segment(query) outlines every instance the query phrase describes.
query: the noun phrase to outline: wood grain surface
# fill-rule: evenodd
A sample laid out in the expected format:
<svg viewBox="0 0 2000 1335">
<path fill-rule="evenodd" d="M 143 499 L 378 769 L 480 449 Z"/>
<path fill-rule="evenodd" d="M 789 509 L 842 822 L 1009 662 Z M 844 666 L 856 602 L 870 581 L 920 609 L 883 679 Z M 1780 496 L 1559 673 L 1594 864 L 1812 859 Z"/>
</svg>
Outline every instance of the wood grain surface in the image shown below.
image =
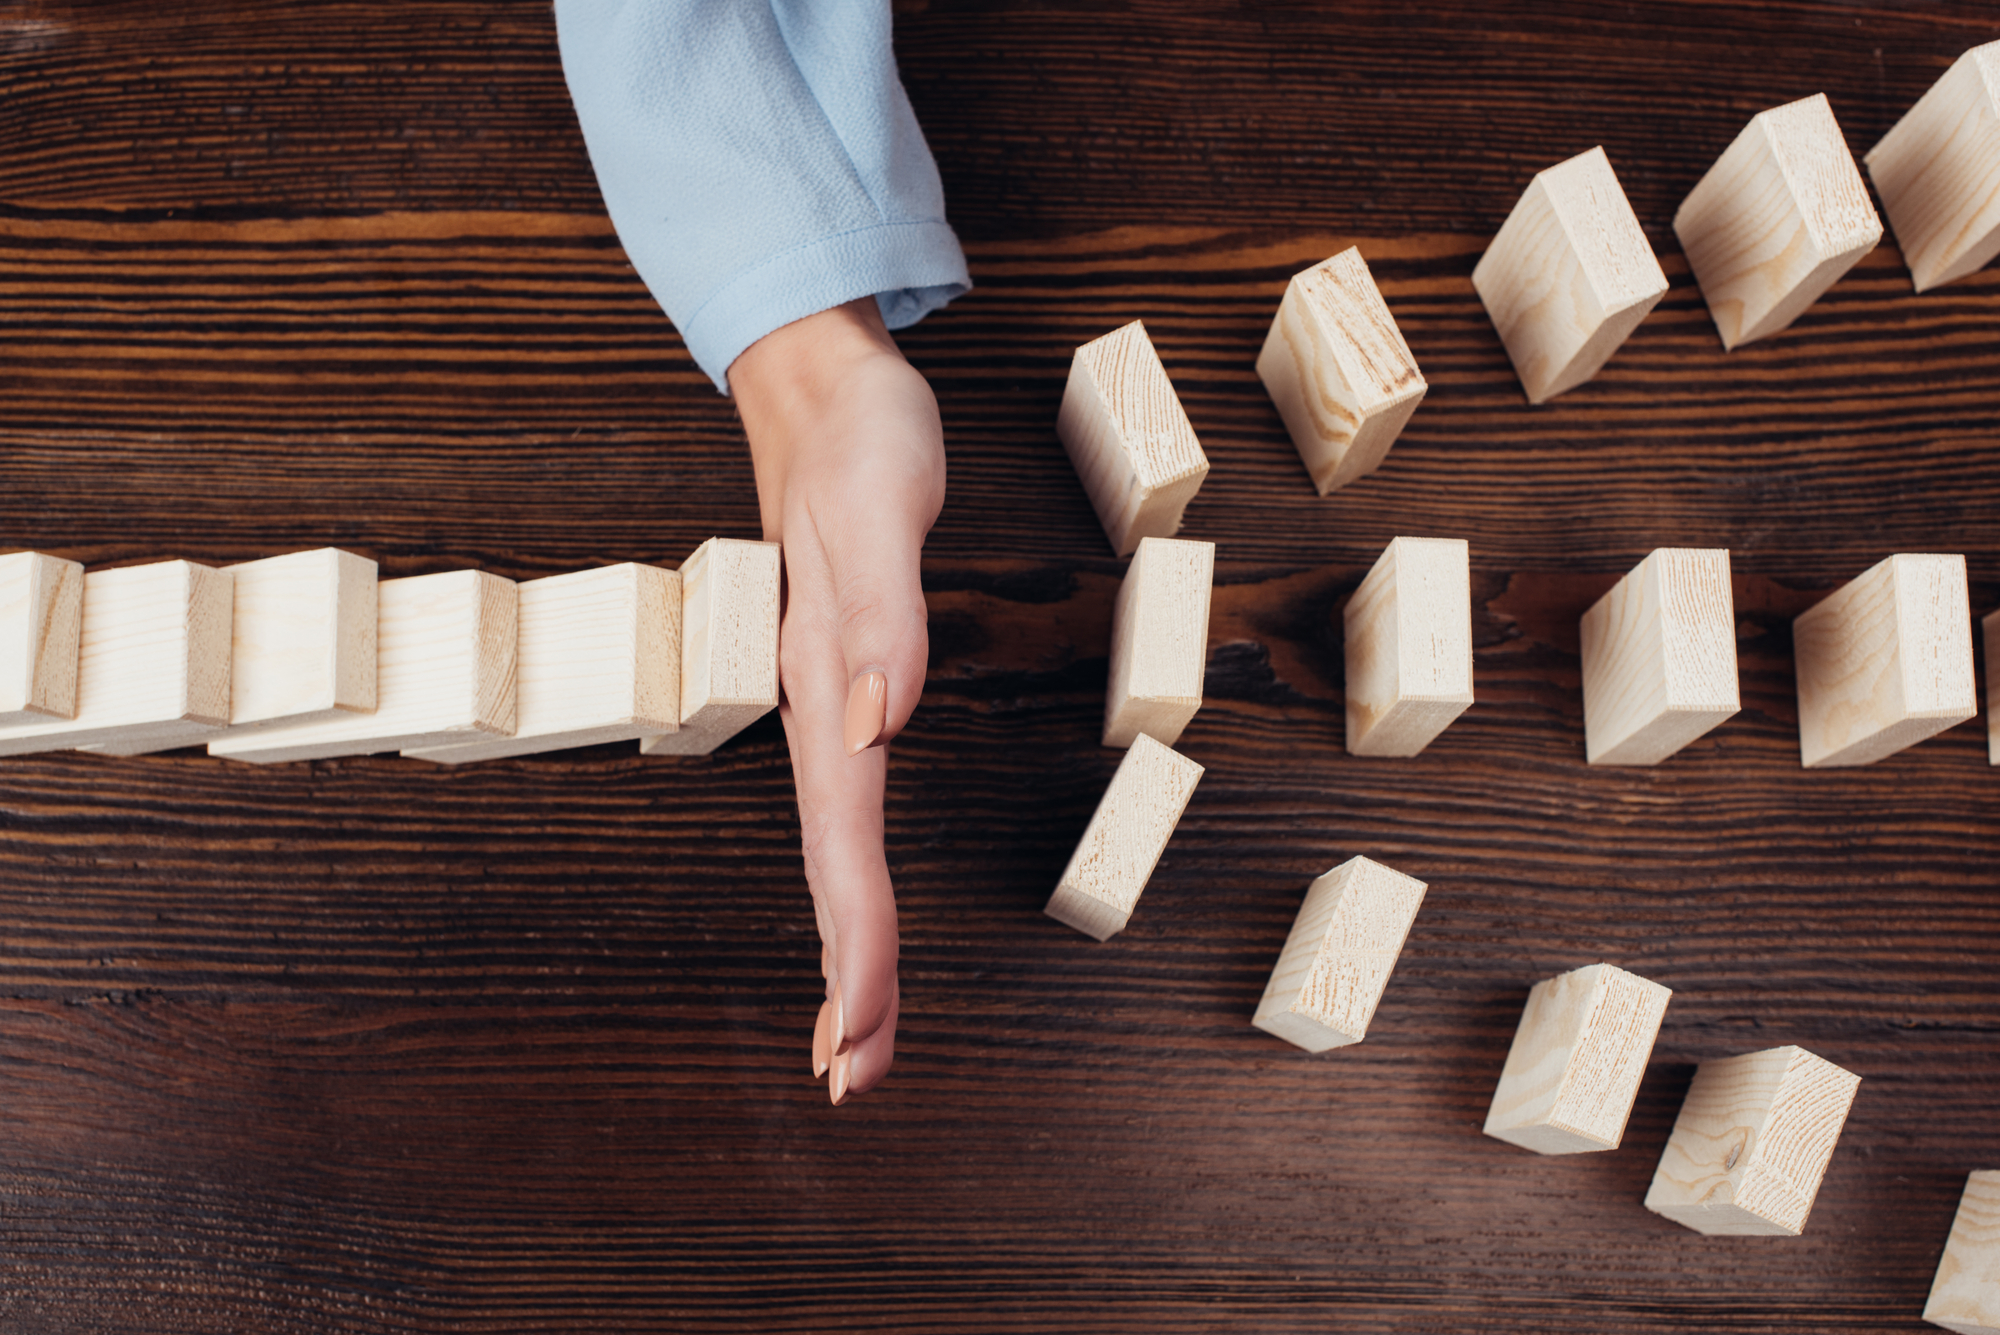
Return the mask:
<svg viewBox="0 0 2000 1335">
<path fill-rule="evenodd" d="M 951 491 L 927 553 L 934 659 L 924 702 L 891 758 L 888 831 L 904 936 L 897 1068 L 881 1091 L 834 1111 L 807 1069 L 820 984 L 785 748 L 773 716 L 706 758 L 641 758 L 629 744 L 448 769 L 383 756 L 256 768 L 201 756 L 30 756 L 0 763 L 0 1328 L 9 1332 L 820 1331 L 1915 1331 L 1967 1171 L 2000 1166 L 2000 787 L 1976 719 L 1867 769 L 1799 768 L 1789 620 L 1890 552 L 1964 552 L 1975 617 L 2000 606 L 2000 271 L 1916 295 L 1891 239 L 1781 334 L 1725 355 L 1669 227 L 1675 207 L 1755 112 L 1822 91 L 1863 153 L 1965 48 L 2000 35 L 1984 4 L 1037 5 L 938 1 L 898 6 L 898 52 L 978 288 L 902 338 L 940 394 Z M 105 567 L 177 556 L 221 564 L 333 544 L 379 560 L 385 579 L 474 566 L 519 581 L 618 561 L 676 562 L 710 535 L 759 536 L 741 432 L 622 258 L 566 100 L 547 0 L 0 3 L 0 540 Z M 1182 534 L 1219 544 L 1204 702 L 1179 748 L 1208 770 L 1129 928 L 1100 945 L 1040 913 L 1120 756 L 1098 747 L 1112 601 L 1121 574 L 1053 430 L 1073 348 L 1143 318 L 1213 466 Z M 1535 171 L 1602 143 L 1672 286 L 1593 382 L 1531 409 L 1469 284 L 1472 265 Z M 1703 1239 L 1640 1205 L 1697 1062 L 1788 1043 L 1864 1077 L 1802 1238 Z M 1577 619 L 1657 546 L 1730 548 L 1744 711 L 1657 769 L 1594 771 L 1584 764 Z M 1252 369 L 1287 279 L 1358 244 L 1431 388 L 1381 470 L 1320 499 Z M 1530 984 L 1604 959 L 1675 990 L 1620 1150 L 1550 1161 L 1479 1134 Z M 1477 702 L 1418 758 L 1367 761 L 1342 750 L 1342 603 L 1398 533 L 1469 541 Z M 1364 1044 L 1312 1058 L 1248 1024 L 1309 881 L 1362 853 L 1431 887 Z"/>
</svg>

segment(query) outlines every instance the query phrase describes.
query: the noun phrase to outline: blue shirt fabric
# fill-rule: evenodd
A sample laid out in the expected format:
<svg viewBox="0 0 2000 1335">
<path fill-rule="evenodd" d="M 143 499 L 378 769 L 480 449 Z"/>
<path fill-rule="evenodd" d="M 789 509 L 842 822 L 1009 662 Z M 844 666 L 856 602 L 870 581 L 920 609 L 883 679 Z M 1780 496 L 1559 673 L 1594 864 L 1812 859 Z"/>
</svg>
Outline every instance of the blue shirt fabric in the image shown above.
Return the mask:
<svg viewBox="0 0 2000 1335">
<path fill-rule="evenodd" d="M 947 221 L 938 173 L 897 74 L 891 44 L 890 0 L 556 0 L 563 69 L 607 207 L 627 254 L 701 366 L 727 395 L 726 369 L 745 348 L 777 327 L 861 297 L 875 295 L 889 329 L 907 327 L 970 287 L 964 256 Z"/>
</svg>

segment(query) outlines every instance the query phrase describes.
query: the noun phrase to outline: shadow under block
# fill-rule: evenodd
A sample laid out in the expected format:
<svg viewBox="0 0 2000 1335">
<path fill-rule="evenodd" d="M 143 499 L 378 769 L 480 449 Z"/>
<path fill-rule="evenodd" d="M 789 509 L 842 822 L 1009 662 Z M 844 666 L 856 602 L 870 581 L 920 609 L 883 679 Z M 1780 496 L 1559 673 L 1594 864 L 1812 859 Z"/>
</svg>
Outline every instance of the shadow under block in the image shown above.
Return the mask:
<svg viewBox="0 0 2000 1335">
<path fill-rule="evenodd" d="M 1292 277 L 1255 366 L 1321 496 L 1377 469 L 1427 391 L 1427 385 L 1358 249 L 1352 247 Z"/>
<path fill-rule="evenodd" d="M 1426 884 L 1364 857 L 1356 857 L 1322 875 L 1311 884 L 1252 1021 L 1253 1026 L 1313 1053 L 1362 1042 L 1427 889 Z"/>
<path fill-rule="evenodd" d="M 1204 770 L 1201 766 L 1141 733 L 1126 752 L 1045 909 L 1047 915 L 1101 941 L 1124 929 Z"/>
<path fill-rule="evenodd" d="M 493 737 L 446 747 L 404 751 L 405 755 L 444 764 L 458 764 L 620 741 L 677 730 L 679 709 L 681 589 L 679 572 L 647 565 L 622 564 L 521 583 L 518 588 L 517 729 L 512 737 Z"/>
<path fill-rule="evenodd" d="M 1880 241 L 1883 228 L 1824 93 L 1757 114 L 1680 205 L 1673 224 L 1726 350 L 1785 328 Z"/>
<path fill-rule="evenodd" d="M 76 712 L 83 573 L 80 563 L 32 552 L 19 552 L 0 557 L 0 727 L 72 719 Z"/>
<path fill-rule="evenodd" d="M 1118 592 L 1114 608 L 1103 746 L 1126 748 L 1141 732 L 1171 747 L 1202 703 L 1215 549 L 1214 543 L 1149 537 L 1141 540 Z"/>
<path fill-rule="evenodd" d="M 1860 1081 L 1856 1076 L 1794 1045 L 1702 1063 L 1696 1072 L 1644 1202 L 1646 1208 L 1702 1234 L 1716 1236 L 1796 1236 L 1801 1233 Z"/>
<path fill-rule="evenodd" d="M 1882 561 L 1796 618 L 1793 624 L 1802 765 L 1808 768 L 1856 766 L 1875 762 L 1975 715 L 1976 708 L 1966 564 L 1962 555 L 1897 554 Z"/>
<path fill-rule="evenodd" d="M 2000 765 L 2000 714 L 1995 713 L 1996 701 L 2000 701 L 2000 660 L 1996 660 L 1996 655 L 2000 655 L 2000 611 L 1995 611 L 1981 621 L 1987 676 L 1988 729 L 1989 765 Z"/>
<path fill-rule="evenodd" d="M 641 737 L 641 752 L 656 755 L 706 755 L 777 706 L 779 693 L 778 652 L 782 551 L 776 543 L 715 538 L 703 543 L 680 568 L 681 610 L 678 730 Z"/>
<path fill-rule="evenodd" d="M 77 662 L 77 708 L 74 718 L 0 728 L 0 756 L 137 741 L 157 741 L 169 746 L 190 744 L 211 736 L 227 722 L 230 702 L 232 578 L 228 572 L 184 561 L 85 573 L 83 580 Z"/>
<path fill-rule="evenodd" d="M 1587 758 L 1592 765 L 1652 765 L 1660 763 L 1740 710 L 1734 610 L 1728 550 L 1659 548 L 1652 552 L 1583 616 L 1580 633 Z"/>
<path fill-rule="evenodd" d="M 1183 513 L 1209 471 L 1208 462 L 1142 323 L 1136 320 L 1076 349 L 1056 427 L 1082 484 L 1118 556 L 1130 555 L 1143 537 L 1171 537 L 1180 527 Z"/>
<path fill-rule="evenodd" d="M 1485 1134 L 1543 1155 L 1560 1155 L 1616 1149 L 1619 1144 L 1671 995 L 1670 989 L 1602 962 L 1546 979 L 1532 987 L 1484 1126 Z"/>
<path fill-rule="evenodd" d="M 1346 689 L 1345 747 L 1352 755 L 1406 758 L 1418 754 L 1474 701 L 1468 544 L 1464 540 L 1400 537 L 1393 539 L 1347 603 L 1343 616 Z"/>
<path fill-rule="evenodd" d="M 1925 1321 L 1965 1335 L 2000 1335 L 2000 1171 L 1977 1171 L 1970 1173 L 1922 1316 Z"/>
<path fill-rule="evenodd" d="M 516 720 L 517 585 L 481 571 L 464 570 L 380 582 L 378 586 L 377 709 L 373 714 L 345 714 L 303 723 L 285 723 L 233 732 L 209 743 L 212 755 L 257 763 L 279 763 L 438 746 L 488 735 L 511 736 Z"/>
<path fill-rule="evenodd" d="M 1865 163 L 1911 273 L 1915 290 L 1921 292 L 1976 272 L 2000 252 L 2000 41 L 1966 50 L 1865 157 Z"/>
<path fill-rule="evenodd" d="M 1534 179 L 1473 271 L 1473 283 L 1513 363 L 1530 402 L 1537 404 L 1591 379 L 1666 293 L 1668 283 L 1601 147 L 1542 171 Z"/>
</svg>

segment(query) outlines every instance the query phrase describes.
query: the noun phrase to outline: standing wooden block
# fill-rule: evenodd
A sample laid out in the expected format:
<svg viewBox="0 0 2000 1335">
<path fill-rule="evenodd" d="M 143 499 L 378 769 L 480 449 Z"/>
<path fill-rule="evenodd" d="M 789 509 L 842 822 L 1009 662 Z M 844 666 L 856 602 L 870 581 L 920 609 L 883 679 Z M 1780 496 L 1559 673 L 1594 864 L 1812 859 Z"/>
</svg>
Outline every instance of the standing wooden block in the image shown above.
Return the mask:
<svg viewBox="0 0 2000 1335">
<path fill-rule="evenodd" d="M 1727 350 L 1784 329 L 1881 240 L 1882 226 L 1826 97 L 1821 94 L 1757 114 L 1676 211 L 1674 227 Z"/>
<path fill-rule="evenodd" d="M 1918 293 L 1978 271 L 2000 251 L 2000 41 L 1966 50 L 1866 156 L 1865 163 L 1886 210 Z"/>
<path fill-rule="evenodd" d="M 1794 1045 L 1702 1063 L 1696 1072 L 1644 1202 L 1646 1208 L 1702 1234 L 1714 1236 L 1796 1236 L 1801 1233 L 1860 1081 L 1856 1076 Z"/>
<path fill-rule="evenodd" d="M 681 590 L 679 572 L 647 565 L 623 564 L 522 583 L 519 587 L 517 729 L 512 737 L 492 737 L 445 747 L 407 751 L 403 754 L 448 765 L 539 753 L 677 731 L 679 708 Z"/>
<path fill-rule="evenodd" d="M 1922 1319 L 1962 1335 L 2000 1335 L 2000 1170 L 1970 1172 Z"/>
<path fill-rule="evenodd" d="M 1963 556 L 1899 554 L 1886 559 L 1796 618 L 1793 626 L 1803 766 L 1810 768 L 1870 764 L 1973 716 L 1976 710 L 1966 566 Z"/>
<path fill-rule="evenodd" d="M 1591 764 L 1648 765 L 1660 763 L 1740 710 L 1733 601 L 1728 550 L 1659 548 L 1650 554 L 1587 612 L 1580 623 L 1587 758 Z"/>
<path fill-rule="evenodd" d="M 1428 387 L 1358 249 L 1351 247 L 1291 279 L 1255 367 L 1281 415 L 1319 493 L 1324 495 L 1377 469 L 1423 397 Z"/>
<path fill-rule="evenodd" d="M 1076 349 L 1056 428 L 1116 554 L 1129 556 L 1143 537 L 1170 537 L 1179 530 L 1184 510 L 1208 473 L 1209 464 L 1141 322 L 1135 321 Z"/>
<path fill-rule="evenodd" d="M 282 723 L 232 732 L 209 743 L 210 754 L 257 763 L 277 763 L 441 746 L 485 735 L 512 735 L 516 720 L 517 588 L 514 582 L 482 572 L 468 570 L 384 581 L 378 585 L 377 708 L 373 714 L 346 713 L 305 723 Z"/>
<path fill-rule="evenodd" d="M 1252 1022 L 1255 1027 L 1314 1053 L 1362 1041 L 1427 890 L 1427 884 L 1363 857 L 1354 857 L 1312 882 Z"/>
<path fill-rule="evenodd" d="M 1053 918 L 1102 941 L 1124 929 L 1204 769 L 1143 733 L 1138 735 L 1122 760 L 1044 911 Z"/>
<path fill-rule="evenodd" d="M 1171 747 L 1201 704 L 1215 548 L 1214 543 L 1149 537 L 1141 539 L 1115 601 L 1103 745 L 1126 748 L 1141 732 Z"/>
<path fill-rule="evenodd" d="M 715 538 L 699 546 L 680 569 L 682 603 L 679 729 L 641 738 L 641 752 L 658 755 L 706 755 L 777 705 L 779 690 L 778 648 L 782 553 L 779 544 Z"/>
<path fill-rule="evenodd" d="M 77 706 L 78 655 L 84 573 L 80 563 L 29 551 L 0 556 L 0 727 L 74 718 Z"/>
<path fill-rule="evenodd" d="M 1530 402 L 1538 404 L 1592 378 L 1667 291 L 1667 281 L 1600 146 L 1538 174 L 1474 270 L 1474 284 L 1517 371 Z"/>
<path fill-rule="evenodd" d="M 2000 704 L 2000 610 L 1982 619 L 1983 644 L 1985 656 L 1987 685 L 1989 765 L 2000 765 L 2000 712 L 1996 712 L 1996 704 Z"/>
<path fill-rule="evenodd" d="M 1532 987 L 1484 1127 L 1484 1133 L 1543 1155 L 1559 1155 L 1615 1149 L 1619 1145 L 1672 990 L 1603 962 L 1543 980 Z"/>
<path fill-rule="evenodd" d="M 1405 757 L 1416 755 L 1474 701 L 1468 545 L 1464 540 L 1397 537 L 1389 545 L 1347 603 L 1343 617 L 1345 649 L 1346 746 L 1351 755 Z"/>
</svg>

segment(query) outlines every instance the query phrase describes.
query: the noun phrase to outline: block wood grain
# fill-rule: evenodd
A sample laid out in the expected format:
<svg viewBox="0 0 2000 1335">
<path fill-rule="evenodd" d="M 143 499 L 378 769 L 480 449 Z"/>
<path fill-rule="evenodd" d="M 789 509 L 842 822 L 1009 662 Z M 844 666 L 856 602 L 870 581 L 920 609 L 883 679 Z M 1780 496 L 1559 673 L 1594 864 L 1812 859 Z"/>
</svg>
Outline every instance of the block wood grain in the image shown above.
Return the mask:
<svg viewBox="0 0 2000 1335">
<path fill-rule="evenodd" d="M 1199 780 L 1204 768 L 1142 733 L 1136 737 L 1120 763 L 1045 908 L 1046 914 L 1102 942 L 1125 927 Z"/>
<path fill-rule="evenodd" d="M 1986 676 L 1988 719 L 1987 724 L 1989 765 L 2000 765 L 2000 712 L 1996 712 L 1996 702 L 2000 702 L 2000 610 L 1987 615 L 1981 622 Z"/>
<path fill-rule="evenodd" d="M 1142 323 L 1136 320 L 1076 349 L 1058 416 L 1057 431 L 1106 534 L 1119 557 L 1131 554 L 1143 537 L 1171 537 L 1178 531 L 1185 507 L 1199 489 L 1209 470 L 1209 463 Z"/>
<path fill-rule="evenodd" d="M 33 552 L 17 552 L 0 557 L 0 727 L 74 718 L 76 705 L 83 569 L 77 562 Z"/>
<path fill-rule="evenodd" d="M 1616 1149 L 1619 1144 L 1671 995 L 1672 990 L 1604 962 L 1543 980 L 1532 987 L 1483 1127 L 1485 1134 L 1546 1156 Z"/>
<path fill-rule="evenodd" d="M 1737 713 L 1740 707 L 1735 618 L 1727 549 L 1657 548 L 1589 609 L 1579 623 L 1587 758 L 1590 764 L 1654 766 Z"/>
<path fill-rule="evenodd" d="M 679 725 L 676 730 L 641 736 L 641 752 L 655 755 L 706 755 L 777 706 L 779 691 L 778 651 L 782 550 L 774 543 L 713 537 L 697 548 L 679 570 L 682 603 Z"/>
<path fill-rule="evenodd" d="M 1918 293 L 1963 277 L 1985 266 L 2000 250 L 2000 40 L 1966 50 L 1864 157 Z"/>
<path fill-rule="evenodd" d="M 1289 1043 L 1314 1053 L 1362 1042 L 1426 892 L 1427 884 L 1359 855 L 1318 877 L 1309 888 L 1251 1024 Z"/>
<path fill-rule="evenodd" d="M 1127 748 L 1141 732 L 1171 747 L 1202 703 L 1215 546 L 1210 542 L 1148 537 L 1140 540 L 1115 600 L 1102 745 Z"/>
<path fill-rule="evenodd" d="M 1474 701 L 1469 545 L 1462 539 L 1394 538 L 1347 602 L 1343 615 L 1346 750 L 1355 755 L 1386 757 L 1416 756 Z"/>
<path fill-rule="evenodd" d="M 1924 1320 L 1962 1335 L 2000 1335 L 2000 1171 L 1987 1170 L 1970 1172 L 1922 1315 Z"/>
</svg>

